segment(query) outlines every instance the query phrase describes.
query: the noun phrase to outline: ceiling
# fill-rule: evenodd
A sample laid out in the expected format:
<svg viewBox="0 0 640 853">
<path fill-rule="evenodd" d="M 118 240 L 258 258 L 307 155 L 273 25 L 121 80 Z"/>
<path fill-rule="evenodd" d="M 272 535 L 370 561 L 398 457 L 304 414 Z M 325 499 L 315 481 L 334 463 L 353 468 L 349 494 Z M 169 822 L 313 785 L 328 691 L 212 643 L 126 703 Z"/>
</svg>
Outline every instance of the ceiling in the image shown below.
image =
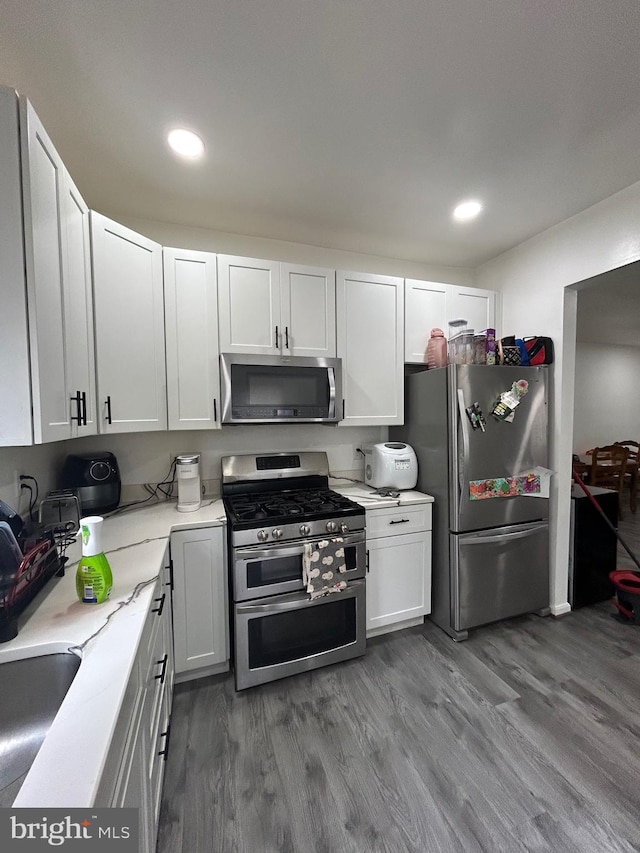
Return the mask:
<svg viewBox="0 0 640 853">
<path fill-rule="evenodd" d="M 14 86 L 30 98 L 89 205 L 111 216 L 126 215 L 435 264 L 473 267 L 640 179 L 640 49 L 640 1 L 631 0 L 321 0 L 2 0 L 0 7 L 0 82 Z M 164 144 L 165 131 L 176 123 L 197 130 L 208 145 L 205 162 L 186 164 L 175 159 Z M 472 196 L 485 202 L 485 213 L 474 223 L 454 224 L 449 215 L 454 204 Z"/>
</svg>

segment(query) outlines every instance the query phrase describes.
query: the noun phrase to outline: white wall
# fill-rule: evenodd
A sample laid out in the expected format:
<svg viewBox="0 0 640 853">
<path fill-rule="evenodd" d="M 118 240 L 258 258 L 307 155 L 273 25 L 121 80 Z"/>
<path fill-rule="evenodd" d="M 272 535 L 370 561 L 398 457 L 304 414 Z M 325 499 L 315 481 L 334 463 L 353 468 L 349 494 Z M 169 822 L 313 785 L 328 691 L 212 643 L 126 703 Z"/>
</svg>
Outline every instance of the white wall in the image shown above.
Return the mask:
<svg viewBox="0 0 640 853">
<path fill-rule="evenodd" d="M 557 614 L 568 611 L 567 588 L 569 538 L 570 472 L 573 437 L 575 335 L 577 293 L 571 285 L 607 271 L 638 260 L 640 256 L 640 183 L 636 183 L 482 266 L 477 272 L 477 286 L 501 290 L 503 294 L 503 330 L 521 335 L 542 334 L 551 336 L 555 341 L 556 361 L 553 371 L 551 455 L 553 468 L 557 473 L 553 483 L 551 498 L 551 611 Z"/>
<path fill-rule="evenodd" d="M 578 343 L 576 350 L 573 443 L 574 452 L 583 456 L 588 449 L 624 440 L 640 441 L 640 396 L 637 392 L 640 373 L 640 347 Z"/>
<path fill-rule="evenodd" d="M 337 268 L 346 270 L 429 280 L 474 287 L 476 277 L 472 269 L 440 266 L 301 244 L 278 240 L 247 236 L 130 217 L 114 215 L 113 218 L 130 228 L 166 246 L 296 263 Z M 105 215 L 112 216 L 105 209 Z"/>
</svg>

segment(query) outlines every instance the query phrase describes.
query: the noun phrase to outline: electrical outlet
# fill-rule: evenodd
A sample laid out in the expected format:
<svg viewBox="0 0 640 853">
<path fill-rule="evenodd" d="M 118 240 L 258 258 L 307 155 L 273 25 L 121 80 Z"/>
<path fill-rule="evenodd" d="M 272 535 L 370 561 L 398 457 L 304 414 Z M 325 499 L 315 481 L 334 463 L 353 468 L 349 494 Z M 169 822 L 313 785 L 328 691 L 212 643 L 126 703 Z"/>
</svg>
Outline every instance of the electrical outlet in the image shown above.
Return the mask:
<svg viewBox="0 0 640 853">
<path fill-rule="evenodd" d="M 358 467 L 364 464 L 364 456 L 362 452 L 359 452 L 363 449 L 359 445 L 355 445 L 353 448 L 353 462 Z"/>
</svg>

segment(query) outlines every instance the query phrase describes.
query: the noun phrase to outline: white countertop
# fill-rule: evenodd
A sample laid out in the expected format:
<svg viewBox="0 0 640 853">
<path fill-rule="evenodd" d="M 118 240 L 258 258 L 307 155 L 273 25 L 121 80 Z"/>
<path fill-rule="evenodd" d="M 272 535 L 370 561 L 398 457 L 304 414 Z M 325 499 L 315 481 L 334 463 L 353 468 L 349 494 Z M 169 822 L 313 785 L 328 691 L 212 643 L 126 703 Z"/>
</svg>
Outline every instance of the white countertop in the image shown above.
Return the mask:
<svg viewBox="0 0 640 853">
<path fill-rule="evenodd" d="M 37 655 L 73 651 L 82 657 L 81 665 L 14 803 L 15 807 L 81 807 L 93 804 L 146 617 L 171 531 L 218 525 L 225 521 L 221 500 L 209 500 L 196 512 L 179 513 L 173 501 L 112 515 L 104 521 L 103 545 L 112 569 L 114 583 L 110 599 L 102 605 L 87 605 L 78 601 L 75 588 L 75 572 L 80 553 L 79 544 L 71 545 L 64 577 L 51 580 L 20 617 L 18 637 L 0 646 L 0 662 Z"/>
<path fill-rule="evenodd" d="M 93 805 L 144 624 L 171 532 L 177 530 L 220 525 L 226 523 L 221 499 L 208 499 L 196 512 L 180 513 L 175 500 L 114 513 L 106 518 L 103 530 L 103 546 L 112 569 L 114 584 L 109 601 L 101 605 L 87 605 L 78 601 L 75 588 L 75 572 L 80 553 L 79 542 L 69 547 L 64 579 L 52 579 L 20 617 L 18 637 L 0 646 L 0 663 L 25 657 L 71 651 L 82 656 L 81 665 L 14 803 L 15 807 L 81 807 Z M 433 497 L 414 491 L 404 491 L 396 498 L 382 497 L 363 483 L 333 479 L 329 486 L 366 508 L 381 508 L 433 502 Z"/>
<path fill-rule="evenodd" d="M 331 479 L 329 483 L 331 488 L 363 506 L 370 509 L 377 508 L 387 508 L 426 503 L 434 503 L 434 497 L 414 490 L 406 490 L 400 491 L 397 497 L 379 495 L 375 489 L 361 482 L 341 479 Z"/>
</svg>

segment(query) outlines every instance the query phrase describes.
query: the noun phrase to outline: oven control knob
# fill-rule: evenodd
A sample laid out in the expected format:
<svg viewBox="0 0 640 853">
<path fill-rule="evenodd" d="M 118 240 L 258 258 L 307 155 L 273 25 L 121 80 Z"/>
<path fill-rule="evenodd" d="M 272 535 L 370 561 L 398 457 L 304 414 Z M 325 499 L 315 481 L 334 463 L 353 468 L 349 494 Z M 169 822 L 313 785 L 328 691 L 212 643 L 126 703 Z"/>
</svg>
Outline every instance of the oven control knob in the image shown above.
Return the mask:
<svg viewBox="0 0 640 853">
<path fill-rule="evenodd" d="M 306 536 L 310 535 L 311 530 L 309 525 L 305 524 L 302 524 L 299 529 L 299 531 L 301 535 Z"/>
<path fill-rule="evenodd" d="M 342 534 L 346 534 L 349 532 L 349 528 L 347 524 L 343 522 L 340 526 L 340 531 Z"/>
<path fill-rule="evenodd" d="M 279 528 L 275 528 L 272 532 L 272 535 L 274 539 L 279 539 L 283 536 L 283 531 Z"/>
<path fill-rule="evenodd" d="M 329 533 L 334 533 L 338 531 L 338 526 L 337 522 L 333 521 L 328 521 L 326 525 L 326 528 Z"/>
<path fill-rule="evenodd" d="M 268 532 L 266 530 L 262 529 L 257 532 L 257 537 L 260 542 L 264 542 L 268 540 L 269 536 Z"/>
</svg>

